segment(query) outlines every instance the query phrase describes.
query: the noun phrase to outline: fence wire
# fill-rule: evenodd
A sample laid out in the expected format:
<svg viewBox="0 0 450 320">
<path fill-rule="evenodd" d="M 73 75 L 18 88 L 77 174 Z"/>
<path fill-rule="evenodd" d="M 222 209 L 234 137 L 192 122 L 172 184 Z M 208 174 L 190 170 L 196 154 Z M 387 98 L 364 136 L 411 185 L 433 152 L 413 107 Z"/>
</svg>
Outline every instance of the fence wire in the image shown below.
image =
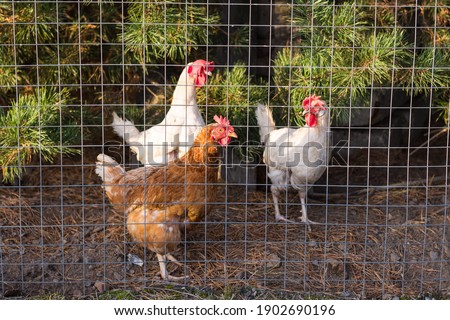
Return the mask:
<svg viewBox="0 0 450 320">
<path fill-rule="evenodd" d="M 150 297 L 281 298 L 330 297 L 341 299 L 380 299 L 428 297 L 445 298 L 450 292 L 450 231 L 448 209 L 450 75 L 450 5 L 447 0 L 419 1 L 302 1 L 298 0 L 220 1 L 0 1 L 0 162 L 2 166 L 0 189 L 0 297 L 17 298 L 42 296 L 74 298 L 98 296 L 112 297 L 139 292 Z M 228 139 L 205 125 L 217 123 L 215 115 L 226 116 L 230 123 L 221 124 L 228 135 L 232 126 L 237 136 Z M 262 137 L 271 127 L 257 119 L 258 109 L 272 112 L 276 131 Z M 303 102 L 312 95 L 320 96 L 324 107 Z M 279 202 L 280 216 L 275 217 L 274 194 Z M 312 223 L 301 221 L 304 209 Z"/>
</svg>

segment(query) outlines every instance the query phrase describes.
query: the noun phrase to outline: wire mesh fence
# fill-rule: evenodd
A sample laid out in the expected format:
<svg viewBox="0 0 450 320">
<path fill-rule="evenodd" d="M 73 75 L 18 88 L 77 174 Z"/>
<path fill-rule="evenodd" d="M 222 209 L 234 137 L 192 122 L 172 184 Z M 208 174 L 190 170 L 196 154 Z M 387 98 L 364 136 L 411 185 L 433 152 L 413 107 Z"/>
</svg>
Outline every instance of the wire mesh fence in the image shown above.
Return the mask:
<svg viewBox="0 0 450 320">
<path fill-rule="evenodd" d="M 450 24 L 449 1 L 302 1 L 298 0 L 220 1 L 33 1 L 0 1 L 0 161 L 2 168 L 0 191 L 0 294 L 2 298 L 54 295 L 75 298 L 138 291 L 153 298 L 181 296 L 230 298 L 331 297 L 342 299 L 387 299 L 397 297 L 448 297 L 450 290 L 450 241 L 448 184 Z"/>
</svg>

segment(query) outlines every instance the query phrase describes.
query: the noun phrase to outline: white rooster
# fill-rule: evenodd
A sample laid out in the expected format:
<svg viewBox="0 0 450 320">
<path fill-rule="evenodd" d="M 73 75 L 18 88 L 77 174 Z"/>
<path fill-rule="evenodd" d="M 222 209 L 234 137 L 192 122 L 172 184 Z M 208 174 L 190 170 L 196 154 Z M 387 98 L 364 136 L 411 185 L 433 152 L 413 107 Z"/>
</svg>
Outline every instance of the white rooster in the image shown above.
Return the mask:
<svg viewBox="0 0 450 320">
<path fill-rule="evenodd" d="M 214 62 L 209 62 L 201 59 L 189 64 L 183 69 L 174 92 L 171 107 L 162 122 L 142 132 L 137 129 L 131 121 L 119 117 L 114 112 L 112 126 L 115 132 L 124 139 L 126 143 L 130 145 L 131 150 L 137 155 L 137 159 L 144 165 L 155 166 L 165 165 L 169 162 L 182 157 L 188 150 L 192 144 L 196 135 L 205 124 L 197 105 L 196 96 L 196 88 L 201 87 L 206 83 L 207 77 L 214 70 Z"/>
<path fill-rule="evenodd" d="M 325 102 L 320 100 L 320 96 L 313 95 L 303 100 L 303 106 L 306 125 L 297 129 L 291 128 L 284 128 L 276 130 L 271 110 L 263 105 L 257 105 L 256 114 L 261 136 L 261 142 L 265 143 L 264 160 L 269 169 L 268 176 L 272 182 L 271 189 L 275 210 L 275 217 L 277 221 L 290 221 L 284 216 L 280 214 L 278 199 L 282 192 L 290 185 L 299 192 L 301 202 L 302 214 L 301 221 L 308 225 L 315 222 L 308 220 L 305 200 L 308 189 L 318 180 L 325 170 L 329 161 L 329 114 Z"/>
</svg>

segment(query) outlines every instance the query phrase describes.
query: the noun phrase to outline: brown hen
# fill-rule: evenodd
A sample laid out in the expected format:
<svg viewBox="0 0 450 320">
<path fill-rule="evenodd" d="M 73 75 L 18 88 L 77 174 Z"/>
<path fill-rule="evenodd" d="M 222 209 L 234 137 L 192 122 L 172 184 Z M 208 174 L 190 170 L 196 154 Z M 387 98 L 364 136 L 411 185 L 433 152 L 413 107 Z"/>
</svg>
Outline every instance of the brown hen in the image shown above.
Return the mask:
<svg viewBox="0 0 450 320">
<path fill-rule="evenodd" d="M 196 137 L 193 145 L 184 156 L 164 167 L 144 167 L 132 170 L 126 172 L 119 164 L 107 155 L 101 154 L 97 157 L 96 173 L 102 178 L 107 197 L 117 212 L 127 212 L 127 228 L 132 238 L 157 254 L 162 278 L 169 280 L 181 280 L 187 278 L 171 276 L 166 269 L 166 259 L 181 265 L 171 254 L 181 241 L 182 231 L 188 222 L 199 222 L 210 210 L 217 193 L 220 156 L 220 146 L 229 144 L 231 137 L 237 137 L 232 126 L 226 118 L 215 116 L 216 123 L 205 126 Z"/>
</svg>

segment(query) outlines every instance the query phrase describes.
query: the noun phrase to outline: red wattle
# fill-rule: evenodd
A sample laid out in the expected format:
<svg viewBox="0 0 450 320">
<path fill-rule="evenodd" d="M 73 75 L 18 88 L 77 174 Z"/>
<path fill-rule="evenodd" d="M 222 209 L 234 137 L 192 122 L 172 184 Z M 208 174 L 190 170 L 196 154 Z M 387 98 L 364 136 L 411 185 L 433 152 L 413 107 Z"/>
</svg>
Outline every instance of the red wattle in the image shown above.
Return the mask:
<svg viewBox="0 0 450 320">
<path fill-rule="evenodd" d="M 305 120 L 306 124 L 310 127 L 312 127 L 316 126 L 317 122 L 315 115 L 311 113 L 307 113 L 305 116 Z"/>
</svg>

